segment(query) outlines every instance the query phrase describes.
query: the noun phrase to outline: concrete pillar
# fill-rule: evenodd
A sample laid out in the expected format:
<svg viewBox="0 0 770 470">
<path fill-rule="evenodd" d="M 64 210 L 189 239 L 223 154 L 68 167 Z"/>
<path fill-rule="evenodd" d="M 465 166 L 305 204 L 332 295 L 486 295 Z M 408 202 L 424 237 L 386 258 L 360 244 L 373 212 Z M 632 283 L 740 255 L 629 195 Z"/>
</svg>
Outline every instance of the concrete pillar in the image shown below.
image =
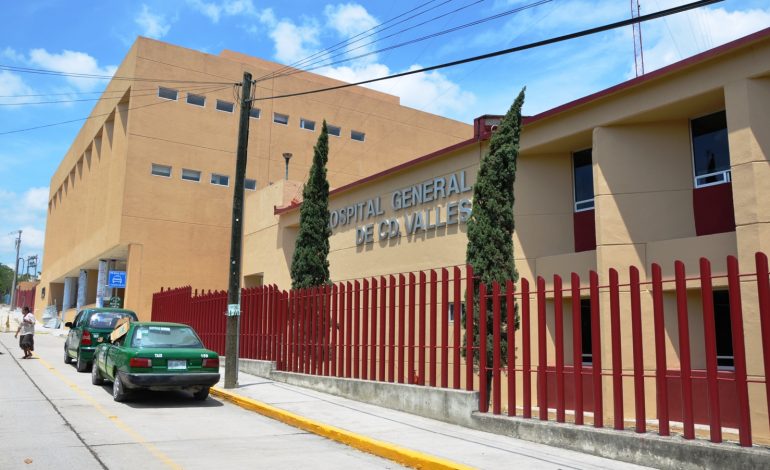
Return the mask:
<svg viewBox="0 0 770 470">
<path fill-rule="evenodd" d="M 68 277 L 64 279 L 64 289 L 62 305 L 62 311 L 68 310 L 72 308 L 74 303 L 76 291 L 76 285 L 78 278 L 72 277 Z"/>
<path fill-rule="evenodd" d="M 77 294 L 76 307 L 79 311 L 86 303 L 87 288 L 88 276 L 88 271 L 84 269 L 81 269 L 79 275 L 77 286 Z"/>
<path fill-rule="evenodd" d="M 97 278 L 96 306 L 97 307 L 104 307 L 104 298 L 107 292 L 106 289 L 107 280 L 108 260 L 100 260 Z"/>
</svg>

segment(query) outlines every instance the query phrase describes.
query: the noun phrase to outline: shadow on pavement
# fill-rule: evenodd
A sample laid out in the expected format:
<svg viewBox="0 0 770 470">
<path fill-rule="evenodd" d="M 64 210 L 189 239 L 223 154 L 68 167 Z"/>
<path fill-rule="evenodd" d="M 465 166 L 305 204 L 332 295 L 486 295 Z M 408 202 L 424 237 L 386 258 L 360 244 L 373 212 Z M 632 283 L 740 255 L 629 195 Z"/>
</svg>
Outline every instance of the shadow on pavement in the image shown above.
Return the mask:
<svg viewBox="0 0 770 470">
<path fill-rule="evenodd" d="M 133 408 L 141 409 L 148 408 L 203 408 L 220 407 L 224 406 L 222 402 L 209 396 L 205 401 L 198 401 L 193 398 L 191 393 L 180 391 L 161 391 L 137 390 L 132 392 L 123 404 Z M 112 394 L 112 384 L 108 383 L 99 387 L 111 396 Z"/>
</svg>

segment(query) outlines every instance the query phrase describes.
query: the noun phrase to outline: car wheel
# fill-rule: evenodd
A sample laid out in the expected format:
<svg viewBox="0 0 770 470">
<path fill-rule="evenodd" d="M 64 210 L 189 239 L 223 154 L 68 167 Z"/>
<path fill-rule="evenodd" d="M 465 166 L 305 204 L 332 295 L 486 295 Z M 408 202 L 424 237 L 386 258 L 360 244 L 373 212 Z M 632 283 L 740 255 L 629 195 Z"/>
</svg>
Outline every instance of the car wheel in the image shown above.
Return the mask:
<svg viewBox="0 0 770 470">
<path fill-rule="evenodd" d="M 102 378 L 97 366 L 93 364 L 91 374 L 92 385 L 101 385 L 104 383 L 104 379 Z"/>
<path fill-rule="evenodd" d="M 196 392 L 192 393 L 195 400 L 200 401 L 205 401 L 209 395 L 210 388 L 209 387 L 205 387 L 200 390 Z"/>
<path fill-rule="evenodd" d="M 89 363 L 83 359 L 82 358 L 79 352 L 77 357 L 76 364 L 76 370 L 79 372 L 84 372 L 88 371 Z"/>
<path fill-rule="evenodd" d="M 69 355 L 65 344 L 64 353 L 64 363 L 66 364 L 70 364 L 72 363 L 72 359 Z"/>
<path fill-rule="evenodd" d="M 121 379 L 116 372 L 115 378 L 113 384 L 113 397 L 114 401 L 118 402 L 122 402 L 126 400 L 128 395 L 127 391 L 125 389 Z"/>
</svg>

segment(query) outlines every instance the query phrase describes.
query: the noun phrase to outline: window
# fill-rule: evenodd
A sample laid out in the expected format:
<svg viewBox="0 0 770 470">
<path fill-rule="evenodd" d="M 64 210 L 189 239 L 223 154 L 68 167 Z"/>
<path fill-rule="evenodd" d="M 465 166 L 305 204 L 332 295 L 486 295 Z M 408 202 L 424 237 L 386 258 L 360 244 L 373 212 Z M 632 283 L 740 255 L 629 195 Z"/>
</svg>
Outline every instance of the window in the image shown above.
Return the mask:
<svg viewBox="0 0 770 470">
<path fill-rule="evenodd" d="M 365 139 L 365 133 L 359 131 L 351 130 L 351 139 L 354 140 L 363 142 Z"/>
<path fill-rule="evenodd" d="M 246 178 L 244 182 L 244 188 L 247 190 L 252 190 L 252 191 L 256 190 L 256 187 L 257 183 L 255 179 L 250 179 Z"/>
<path fill-rule="evenodd" d="M 229 186 L 229 176 L 218 174 L 211 173 L 211 184 L 225 186 Z"/>
<path fill-rule="evenodd" d="M 279 124 L 288 125 L 289 120 L 289 116 L 284 114 L 274 113 L 273 122 Z"/>
<path fill-rule="evenodd" d="M 249 117 L 252 118 L 256 119 L 260 119 L 261 115 L 261 110 L 258 108 L 251 108 L 249 112 Z"/>
<path fill-rule="evenodd" d="M 691 125 L 693 160 L 695 183 L 695 188 L 727 183 L 731 181 L 730 161 L 725 110 L 716 113 L 691 120 Z"/>
<path fill-rule="evenodd" d="M 327 130 L 329 135 L 334 135 L 332 136 L 340 137 L 341 133 L 341 128 L 338 126 L 331 125 L 327 125 Z"/>
<path fill-rule="evenodd" d="M 734 358 L 732 340 L 730 313 L 729 291 L 723 290 L 719 291 L 715 290 L 713 294 L 716 340 L 717 366 L 722 369 L 730 369 L 734 368 Z"/>
<path fill-rule="evenodd" d="M 205 106 L 205 103 L 206 97 L 202 95 L 197 95 L 189 93 L 187 95 L 187 103 L 193 105 L 203 107 Z"/>
<path fill-rule="evenodd" d="M 201 178 L 201 172 L 196 170 L 186 169 L 182 169 L 181 179 L 189 181 L 199 182 Z"/>
<path fill-rule="evenodd" d="M 176 101 L 178 96 L 178 91 L 174 89 L 163 87 L 159 87 L 158 90 L 158 97 L 165 99 L 172 100 Z"/>
<path fill-rule="evenodd" d="M 574 200 L 574 211 L 577 212 L 594 209 L 594 196 L 592 166 L 592 149 L 587 149 L 573 153 Z"/>
<path fill-rule="evenodd" d="M 218 99 L 216 102 L 216 109 L 219 111 L 225 112 L 232 113 L 234 109 L 234 103 Z"/>
<path fill-rule="evenodd" d="M 448 321 L 450 322 L 454 322 L 455 320 L 455 308 L 454 302 L 452 302 L 448 304 Z M 466 306 L 465 307 L 465 303 L 461 302 L 460 307 L 461 316 L 464 315 Z"/>
<path fill-rule="evenodd" d="M 592 341 L 591 318 L 591 301 L 589 297 L 588 299 L 580 299 L 581 325 L 581 342 L 582 364 L 589 365 L 593 363 L 592 358 Z"/>
<path fill-rule="evenodd" d="M 316 125 L 315 121 L 308 120 L 301 117 L 300 122 L 300 127 L 307 130 L 314 131 L 315 129 L 315 125 Z"/>
<path fill-rule="evenodd" d="M 171 177 L 172 167 L 166 165 L 156 164 L 152 164 L 151 174 L 156 176 L 167 177 Z"/>
</svg>

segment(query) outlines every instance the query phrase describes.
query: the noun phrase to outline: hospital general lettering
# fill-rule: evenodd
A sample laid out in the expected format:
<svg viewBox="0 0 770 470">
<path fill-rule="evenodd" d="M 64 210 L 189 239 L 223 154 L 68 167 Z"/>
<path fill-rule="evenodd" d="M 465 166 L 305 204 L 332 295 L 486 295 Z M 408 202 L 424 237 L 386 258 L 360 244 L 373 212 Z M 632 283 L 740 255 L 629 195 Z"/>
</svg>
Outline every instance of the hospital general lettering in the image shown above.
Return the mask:
<svg viewBox="0 0 770 470">
<path fill-rule="evenodd" d="M 432 207 L 415 210 L 411 208 L 428 203 L 445 199 L 455 194 L 463 194 L 472 190 L 467 184 L 465 170 L 447 176 L 433 178 L 411 186 L 394 191 L 389 198 L 390 207 L 395 212 L 404 211 L 401 215 L 357 226 L 355 231 L 356 245 L 360 245 L 374 242 L 376 236 L 379 241 L 400 237 L 402 234 L 411 235 L 455 224 L 466 223 L 471 214 L 472 206 L 470 199 L 462 199 L 446 203 L 446 208 Z M 384 214 L 381 197 L 374 198 L 331 211 L 330 216 L 330 225 L 333 230 L 339 227 L 361 223 Z"/>
</svg>

